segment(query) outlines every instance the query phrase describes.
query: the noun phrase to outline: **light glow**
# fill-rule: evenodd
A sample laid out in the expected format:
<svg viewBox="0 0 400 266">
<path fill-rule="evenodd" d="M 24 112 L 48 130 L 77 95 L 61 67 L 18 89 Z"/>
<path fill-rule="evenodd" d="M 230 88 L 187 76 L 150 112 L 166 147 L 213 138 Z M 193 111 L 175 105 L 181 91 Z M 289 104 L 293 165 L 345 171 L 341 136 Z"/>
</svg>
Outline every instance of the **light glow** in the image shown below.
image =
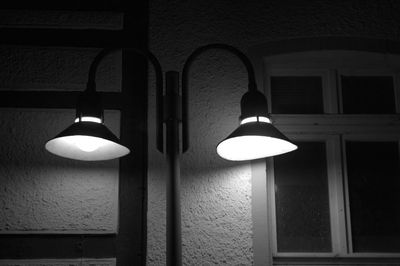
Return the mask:
<svg viewBox="0 0 400 266">
<path fill-rule="evenodd" d="M 271 120 L 269 118 L 260 116 L 258 117 L 259 121 L 259 122 L 270 123 L 271 123 Z"/>
<path fill-rule="evenodd" d="M 260 122 L 267 123 L 271 123 L 270 119 L 266 117 L 262 116 L 256 116 L 252 117 L 248 117 L 243 119 L 240 123 L 241 125 L 253 122 Z"/>
<path fill-rule="evenodd" d="M 79 117 L 76 118 L 74 122 L 76 123 L 79 122 L 89 122 L 102 123 L 102 122 L 101 118 L 95 117 L 84 116 L 79 119 Z"/>
<path fill-rule="evenodd" d="M 104 145 L 105 140 L 100 138 L 89 136 L 81 136 L 77 136 L 65 137 L 65 141 L 69 142 L 69 145 L 73 145 L 80 149 L 82 151 L 87 152 L 91 152 L 95 151 Z"/>
<path fill-rule="evenodd" d="M 217 147 L 217 153 L 223 158 L 229 160 L 236 161 L 240 161 L 251 160 L 273 156 L 289 152 L 297 149 L 297 146 L 285 140 L 271 137 L 264 136 L 250 135 L 240 136 L 226 139 L 220 143 Z"/>
<path fill-rule="evenodd" d="M 47 142 L 45 146 L 48 151 L 59 156 L 72 159 L 87 161 L 91 161 L 108 160 L 113 159 L 124 156 L 130 152 L 129 149 L 119 144 L 109 140 L 97 137 L 81 135 L 69 135 L 71 136 L 66 136 L 55 138 Z"/>
</svg>

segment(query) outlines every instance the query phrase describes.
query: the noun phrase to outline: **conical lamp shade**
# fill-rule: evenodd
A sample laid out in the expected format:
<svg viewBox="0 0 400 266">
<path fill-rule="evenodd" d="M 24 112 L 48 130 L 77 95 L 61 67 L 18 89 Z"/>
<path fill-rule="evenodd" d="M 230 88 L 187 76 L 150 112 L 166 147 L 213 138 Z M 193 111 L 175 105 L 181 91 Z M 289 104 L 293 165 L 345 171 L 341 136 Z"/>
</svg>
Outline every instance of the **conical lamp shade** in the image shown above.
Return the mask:
<svg viewBox="0 0 400 266">
<path fill-rule="evenodd" d="M 270 123 L 262 122 L 249 122 L 241 125 L 225 139 L 218 144 L 217 149 L 217 153 L 223 158 L 228 160 L 237 161 L 251 160 L 256 159 L 273 156 L 289 152 L 297 149 L 297 146 L 294 144 Z"/>
<path fill-rule="evenodd" d="M 119 139 L 102 123 L 90 122 L 76 122 L 63 131 L 54 138 L 48 141 L 45 146 L 48 151 L 56 155 L 67 158 L 86 161 L 95 161 L 115 159 L 123 156 L 129 153 L 129 149 L 119 143 Z"/>
</svg>

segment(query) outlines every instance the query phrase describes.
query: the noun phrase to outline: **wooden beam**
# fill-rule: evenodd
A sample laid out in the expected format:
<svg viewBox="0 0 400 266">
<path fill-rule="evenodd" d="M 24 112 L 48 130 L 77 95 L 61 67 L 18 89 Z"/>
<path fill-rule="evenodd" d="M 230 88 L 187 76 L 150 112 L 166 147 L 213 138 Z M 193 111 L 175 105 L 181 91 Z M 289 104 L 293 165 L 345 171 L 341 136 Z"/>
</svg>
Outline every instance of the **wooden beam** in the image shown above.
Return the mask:
<svg viewBox="0 0 400 266">
<path fill-rule="evenodd" d="M 0 91 L 0 108 L 30 108 L 69 109 L 74 109 L 76 106 L 78 96 L 80 92 L 65 92 L 43 91 Z M 113 92 L 100 92 L 102 98 L 103 104 L 104 109 L 113 109 L 120 110 L 123 102 L 121 93 Z"/>
<path fill-rule="evenodd" d="M 13 28 L 2 28 L 0 31 L 1 40 L 0 41 L 0 45 L 11 45 L 34 46 L 48 46 L 52 47 L 56 46 L 65 47 L 121 47 L 121 43 L 125 43 L 122 30 L 96 30 L 64 29 L 35 29 Z"/>
<path fill-rule="evenodd" d="M 79 1 L 63 0 L 59 1 L 43 0 L 34 1 L 26 0 L 16 0 L 12 1 L 5 1 L 5 3 L 1 3 L 0 8 L 2 9 L 35 10 L 58 10 L 81 11 L 124 11 L 123 0 L 91 0 Z"/>
<path fill-rule="evenodd" d="M 117 266 L 134 265 L 146 265 L 147 237 L 147 175 L 148 161 L 147 117 L 148 89 L 147 78 L 147 60 L 131 51 L 125 50 L 122 54 L 123 61 L 122 80 L 123 110 L 121 116 L 121 141 L 129 147 L 133 147 L 131 154 L 120 159 L 119 198 L 119 229 L 117 237 Z M 148 1 L 136 1 L 137 7 L 131 9 L 131 12 L 126 12 L 124 16 L 124 26 L 126 35 L 131 37 L 134 33 L 135 38 L 131 38 L 130 46 L 140 49 L 145 50 L 148 45 L 147 31 L 148 27 Z"/>
<path fill-rule="evenodd" d="M 114 257 L 116 256 L 115 245 L 115 235 L 45 235 L 31 235 L 0 235 L 0 257 L 3 259 L 19 259 L 48 258 L 78 258 L 82 257 L 91 258 L 101 258 Z"/>
</svg>

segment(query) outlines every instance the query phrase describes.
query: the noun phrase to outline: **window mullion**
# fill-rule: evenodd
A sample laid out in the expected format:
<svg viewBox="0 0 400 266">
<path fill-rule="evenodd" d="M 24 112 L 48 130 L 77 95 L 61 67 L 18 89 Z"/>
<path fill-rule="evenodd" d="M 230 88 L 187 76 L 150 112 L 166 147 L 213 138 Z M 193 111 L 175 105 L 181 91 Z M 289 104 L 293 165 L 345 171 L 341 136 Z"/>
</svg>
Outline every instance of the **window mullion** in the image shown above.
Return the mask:
<svg viewBox="0 0 400 266">
<path fill-rule="evenodd" d="M 341 80 L 341 75 L 339 70 L 335 70 L 335 74 L 336 80 L 335 78 L 336 83 L 336 87 L 338 98 L 337 97 L 337 102 L 339 114 L 343 114 L 343 94 Z"/>
<path fill-rule="evenodd" d="M 271 236 L 270 242 L 273 255 L 276 256 L 278 251 L 277 244 L 277 235 L 276 216 L 275 193 L 275 180 L 274 171 L 273 158 L 267 158 L 266 162 L 267 174 L 267 198 L 269 199 L 268 204 L 268 218 L 269 216 L 271 222 L 269 224 L 269 232 Z"/>
<path fill-rule="evenodd" d="M 395 100 L 396 112 L 398 115 L 400 112 L 400 74 L 398 73 L 397 73 L 393 75 L 394 89 Z"/>
<path fill-rule="evenodd" d="M 341 151 L 343 179 L 343 196 L 345 211 L 346 228 L 347 242 L 347 253 L 349 254 L 353 254 L 352 232 L 351 223 L 350 203 L 349 200 L 349 187 L 348 183 L 347 164 L 346 151 L 345 138 L 342 134 L 340 137 L 341 147 Z"/>
<path fill-rule="evenodd" d="M 338 102 L 337 87 L 337 71 L 334 69 L 328 69 L 327 72 L 326 76 L 323 77 L 323 81 L 324 103 L 324 113 L 329 114 L 337 114 L 338 112 L 338 105 L 337 100 Z"/>
<path fill-rule="evenodd" d="M 339 136 L 333 136 L 327 140 L 327 158 L 328 166 L 329 188 L 331 224 L 332 234 L 332 251 L 336 254 L 341 255 L 345 255 L 347 251 L 346 220 L 344 194 L 345 193 L 343 181 L 343 176 L 341 156 L 341 142 Z"/>
</svg>

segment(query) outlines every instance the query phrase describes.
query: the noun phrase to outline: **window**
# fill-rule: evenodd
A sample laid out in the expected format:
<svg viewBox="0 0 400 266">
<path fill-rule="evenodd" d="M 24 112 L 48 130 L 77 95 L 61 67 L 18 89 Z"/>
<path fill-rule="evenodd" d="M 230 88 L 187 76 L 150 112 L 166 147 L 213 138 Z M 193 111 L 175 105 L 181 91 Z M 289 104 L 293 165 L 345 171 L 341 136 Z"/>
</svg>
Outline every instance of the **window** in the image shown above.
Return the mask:
<svg viewBox="0 0 400 266">
<path fill-rule="evenodd" d="M 344 259 L 359 259 L 372 258 L 376 259 L 391 258 L 400 263 L 400 125 L 399 112 L 400 76 L 397 72 L 400 64 L 400 57 L 361 52 L 336 51 L 298 53 L 289 55 L 273 56 L 265 59 L 265 68 L 266 92 L 269 97 L 271 117 L 277 127 L 293 140 L 300 147 L 297 151 L 267 160 L 267 180 L 272 254 L 276 263 L 283 261 L 284 265 L 297 264 L 296 258 L 303 262 L 309 258 L 330 259 L 330 263 L 345 264 Z M 341 260 L 334 259 L 341 256 Z"/>
<path fill-rule="evenodd" d="M 307 141 L 309 142 L 297 142 L 298 147 L 298 151 L 290 153 L 285 156 L 279 156 L 275 159 L 273 165 L 275 180 L 275 203 L 277 248 L 278 252 L 331 252 L 331 235 L 329 213 L 328 179 L 326 155 L 326 146 L 324 142 Z"/>
<path fill-rule="evenodd" d="M 349 205 L 352 246 L 354 252 L 400 252 L 400 198 L 398 192 L 400 188 L 399 157 L 399 142 L 387 140 L 383 141 L 368 141 L 346 140 L 344 143 L 345 147 L 345 151 L 347 175 L 348 197 Z"/>
<path fill-rule="evenodd" d="M 321 76 L 271 76 L 271 87 L 272 109 L 272 113 L 285 113 L 308 114 L 314 114 L 323 113 L 322 80 Z"/>
<path fill-rule="evenodd" d="M 341 75 L 340 78 L 342 101 L 342 110 L 344 114 L 391 114 L 395 113 L 395 108 L 394 85 L 392 76 L 349 76 Z"/>
</svg>

